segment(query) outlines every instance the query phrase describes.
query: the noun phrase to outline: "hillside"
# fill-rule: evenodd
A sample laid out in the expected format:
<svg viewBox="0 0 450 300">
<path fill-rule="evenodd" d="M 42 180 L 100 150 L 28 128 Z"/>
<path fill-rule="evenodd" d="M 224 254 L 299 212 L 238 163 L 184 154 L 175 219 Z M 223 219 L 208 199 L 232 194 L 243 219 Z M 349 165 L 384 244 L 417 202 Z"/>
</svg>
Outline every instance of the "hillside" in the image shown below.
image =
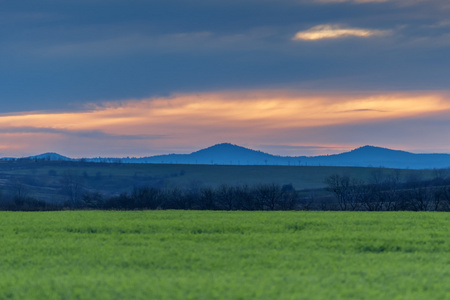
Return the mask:
<svg viewBox="0 0 450 300">
<path fill-rule="evenodd" d="M 252 150 L 247 148 L 227 143 L 222 143 L 188 154 L 177 154 L 163 155 L 126 160 L 123 162 L 132 162 L 139 163 L 143 162 L 148 163 L 170 163 L 193 164 L 207 164 L 230 165 L 286 165 L 284 157 L 279 157 L 259 151 Z"/>
<path fill-rule="evenodd" d="M 365 146 L 353 150 L 349 152 L 334 155 L 311 157 L 308 159 L 311 165 L 342 166 L 376 167 L 380 167 L 409 169 L 422 169 L 445 168 L 450 167 L 450 154 L 416 154 L 404 151 L 394 150 L 385 148 L 370 146 Z"/>
<path fill-rule="evenodd" d="M 175 188 L 181 190 L 189 190 L 204 187 L 218 187 L 224 184 L 233 186 L 269 184 L 277 184 L 282 185 L 291 184 L 297 190 L 323 189 L 326 185 L 325 181 L 329 176 L 337 174 L 363 180 L 370 181 L 375 174 L 379 177 L 388 177 L 394 175 L 404 182 L 410 178 L 432 179 L 435 175 L 434 170 L 398 170 L 375 168 L 349 167 L 291 166 L 281 166 L 259 165 L 251 166 L 221 165 L 169 164 L 96 163 L 79 161 L 15 160 L 17 161 L 0 161 L 0 197 L 13 197 L 17 195 L 24 195 L 53 203 L 67 200 L 67 193 L 77 191 L 79 198 L 86 192 L 98 192 L 106 197 L 115 196 L 132 191 L 133 187 L 141 187 L 146 186 L 162 188 Z"/>
</svg>

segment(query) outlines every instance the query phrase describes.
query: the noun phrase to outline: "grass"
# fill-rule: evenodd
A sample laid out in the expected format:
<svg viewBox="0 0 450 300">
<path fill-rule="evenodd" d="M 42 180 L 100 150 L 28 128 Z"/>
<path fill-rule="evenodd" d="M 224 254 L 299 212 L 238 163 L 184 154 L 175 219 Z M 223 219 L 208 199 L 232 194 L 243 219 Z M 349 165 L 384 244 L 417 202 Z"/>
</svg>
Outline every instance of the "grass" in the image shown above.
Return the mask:
<svg viewBox="0 0 450 300">
<path fill-rule="evenodd" d="M 110 211 L 33 212 L 0 212 L 0 299 L 448 299 L 450 274 L 450 215 L 443 213 L 424 213 L 402 212 L 385 213 L 317 212 L 238 212 L 150 211 L 116 212 Z"/>
</svg>

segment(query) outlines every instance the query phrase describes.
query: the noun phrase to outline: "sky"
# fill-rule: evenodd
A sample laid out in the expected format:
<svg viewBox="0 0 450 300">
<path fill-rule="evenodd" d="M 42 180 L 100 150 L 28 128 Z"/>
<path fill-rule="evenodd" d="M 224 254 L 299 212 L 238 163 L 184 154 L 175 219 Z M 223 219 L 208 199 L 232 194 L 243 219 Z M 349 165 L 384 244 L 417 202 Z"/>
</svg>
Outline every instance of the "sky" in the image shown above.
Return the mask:
<svg viewBox="0 0 450 300">
<path fill-rule="evenodd" d="M 19 157 L 53 151 L 72 157 L 101 157 L 146 156 L 170 153 L 189 153 L 218 143 L 227 142 L 279 155 L 312 155 L 338 153 L 366 145 L 372 145 L 421 153 L 450 153 L 450 2 L 445 0 L 133 0 L 0 0 L 0 157 L 10 156 Z"/>
</svg>

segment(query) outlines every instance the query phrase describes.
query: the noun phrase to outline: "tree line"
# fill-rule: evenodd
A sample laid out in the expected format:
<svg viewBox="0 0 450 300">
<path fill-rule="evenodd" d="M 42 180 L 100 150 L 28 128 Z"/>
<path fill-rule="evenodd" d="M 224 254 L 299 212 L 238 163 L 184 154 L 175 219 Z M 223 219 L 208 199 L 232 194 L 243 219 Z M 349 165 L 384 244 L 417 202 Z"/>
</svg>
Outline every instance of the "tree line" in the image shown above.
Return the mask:
<svg viewBox="0 0 450 300">
<path fill-rule="evenodd" d="M 56 202 L 48 202 L 35 199 L 26 193 L 21 183 L 17 183 L 14 188 L 14 192 L 10 197 L 0 194 L 0 210 L 47 210 L 80 209 L 133 210 L 179 209 L 184 210 L 260 210 L 331 210 L 354 211 L 395 211 L 400 210 L 423 211 L 450 211 L 450 177 L 438 176 L 431 180 L 424 180 L 412 177 L 402 182 L 396 172 L 390 173 L 374 172 L 372 178 L 367 182 L 360 179 L 338 174 L 329 176 L 325 181 L 327 187 L 321 190 L 301 191 L 295 190 L 292 184 L 261 184 L 252 186 L 246 185 L 223 185 L 216 187 L 203 187 L 198 184 L 192 184 L 190 188 L 185 189 L 151 186 L 135 187 L 130 192 L 112 196 L 106 196 L 96 191 L 83 189 L 73 176 L 64 176 L 61 182 L 61 194 L 65 200 Z"/>
<path fill-rule="evenodd" d="M 235 186 L 229 185 L 222 185 L 216 188 L 194 186 L 190 189 L 145 187 L 134 187 L 131 192 L 105 198 L 101 193 L 93 191 L 85 191 L 81 194 L 74 185 L 65 185 L 66 199 L 63 203 L 49 203 L 37 200 L 31 197 L 16 195 L 10 199 L 0 199 L 0 210 L 42 210 L 75 209 L 144 210 L 169 209 L 196 210 L 299 210 L 310 209 L 312 200 L 307 197 L 300 197 L 299 192 L 295 190 L 291 184 L 284 185 L 274 184 L 262 184 L 254 186 L 242 185 Z"/>
<path fill-rule="evenodd" d="M 336 174 L 331 176 L 326 179 L 328 190 L 334 194 L 336 203 L 336 210 L 353 211 L 397 211 L 401 210 L 416 211 L 450 211 L 450 178 L 445 178 L 438 176 L 431 180 L 422 180 L 412 177 L 402 183 L 394 173 L 388 176 L 374 176 L 371 182 L 367 183 L 359 179 Z"/>
</svg>

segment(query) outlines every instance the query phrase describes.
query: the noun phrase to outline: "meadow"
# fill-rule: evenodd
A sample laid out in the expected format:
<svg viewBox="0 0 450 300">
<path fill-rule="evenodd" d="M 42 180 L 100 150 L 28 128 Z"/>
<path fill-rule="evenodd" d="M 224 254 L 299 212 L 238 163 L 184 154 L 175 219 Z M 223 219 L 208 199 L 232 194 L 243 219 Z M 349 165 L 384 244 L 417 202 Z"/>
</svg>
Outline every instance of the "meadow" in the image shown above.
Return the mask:
<svg viewBox="0 0 450 300">
<path fill-rule="evenodd" d="M 61 211 L 57 212 L 0 212 L 0 299 L 7 299 L 421 299 L 448 299 L 450 292 L 450 215 L 446 213 L 427 212 L 248 212 L 185 211 Z"/>
</svg>

